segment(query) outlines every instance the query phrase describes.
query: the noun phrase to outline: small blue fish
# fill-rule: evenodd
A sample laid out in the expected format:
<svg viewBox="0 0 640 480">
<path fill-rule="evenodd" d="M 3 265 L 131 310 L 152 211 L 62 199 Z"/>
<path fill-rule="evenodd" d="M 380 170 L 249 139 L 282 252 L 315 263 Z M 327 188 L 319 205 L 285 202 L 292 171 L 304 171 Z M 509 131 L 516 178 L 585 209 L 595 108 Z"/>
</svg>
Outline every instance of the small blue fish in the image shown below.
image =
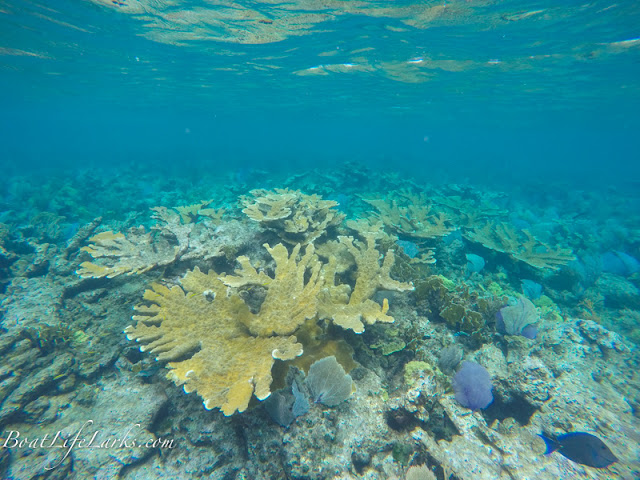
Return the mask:
<svg viewBox="0 0 640 480">
<path fill-rule="evenodd" d="M 597 437 L 588 433 L 580 432 L 573 432 L 561 435 L 554 439 L 549 438 L 543 435 L 539 435 L 545 442 L 547 449 L 545 454 L 550 454 L 556 451 L 576 463 L 596 468 L 605 468 L 618 461 L 617 457 L 614 455 L 604 442 Z"/>
<path fill-rule="evenodd" d="M 149 367 L 149 368 L 137 370 L 133 372 L 137 374 L 137 376 L 145 378 L 149 378 L 155 375 L 162 367 L 162 365 L 158 363 L 156 363 Z"/>
</svg>

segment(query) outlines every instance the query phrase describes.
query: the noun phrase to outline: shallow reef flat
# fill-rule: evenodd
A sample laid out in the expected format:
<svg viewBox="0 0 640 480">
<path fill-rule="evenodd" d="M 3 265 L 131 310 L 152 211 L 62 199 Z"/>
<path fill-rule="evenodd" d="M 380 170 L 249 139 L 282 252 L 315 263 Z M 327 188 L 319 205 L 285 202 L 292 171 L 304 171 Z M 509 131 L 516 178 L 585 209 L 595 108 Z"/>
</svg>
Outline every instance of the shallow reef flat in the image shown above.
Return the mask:
<svg viewBox="0 0 640 480">
<path fill-rule="evenodd" d="M 479 185 L 436 183 L 373 171 L 357 163 L 331 171 L 313 170 L 289 174 L 254 171 L 169 180 L 124 169 L 113 176 L 83 172 L 73 177 L 8 177 L 0 187 L 0 421 L 3 433 L 0 455 L 0 477 L 14 479 L 163 478 L 260 479 L 449 479 L 640 479 L 640 225 L 638 192 L 582 191 L 539 185 L 498 190 Z M 618 460 L 599 469 L 556 452 L 547 455 L 540 433 L 555 439 L 572 432 L 586 432 L 603 441 Z"/>
</svg>

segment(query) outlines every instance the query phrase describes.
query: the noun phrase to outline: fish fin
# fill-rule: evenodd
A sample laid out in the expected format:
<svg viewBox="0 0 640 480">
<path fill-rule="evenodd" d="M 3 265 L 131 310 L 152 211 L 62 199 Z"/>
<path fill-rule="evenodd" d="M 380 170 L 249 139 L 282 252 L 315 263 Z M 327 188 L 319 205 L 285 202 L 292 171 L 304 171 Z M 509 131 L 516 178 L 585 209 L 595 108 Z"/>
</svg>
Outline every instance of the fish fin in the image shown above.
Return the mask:
<svg viewBox="0 0 640 480">
<path fill-rule="evenodd" d="M 568 432 L 570 433 L 565 433 L 558 436 L 557 438 L 557 442 L 561 442 L 567 439 L 577 437 L 590 438 L 588 437 L 594 438 L 598 438 L 593 435 L 585 432 Z"/>
<path fill-rule="evenodd" d="M 540 437 L 544 440 L 546 447 L 545 455 L 547 455 L 552 453 L 557 450 L 560 446 L 560 445 L 557 441 L 542 434 L 537 435 Z"/>
</svg>

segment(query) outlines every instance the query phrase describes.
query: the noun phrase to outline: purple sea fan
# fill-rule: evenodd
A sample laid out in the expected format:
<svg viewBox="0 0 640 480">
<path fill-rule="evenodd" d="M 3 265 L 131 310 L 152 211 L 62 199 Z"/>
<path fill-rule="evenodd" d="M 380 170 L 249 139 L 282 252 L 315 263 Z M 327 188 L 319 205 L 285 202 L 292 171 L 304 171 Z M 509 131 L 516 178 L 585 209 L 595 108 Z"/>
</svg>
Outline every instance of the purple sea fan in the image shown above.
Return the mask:
<svg viewBox="0 0 640 480">
<path fill-rule="evenodd" d="M 496 328 L 501 333 L 509 335 L 519 335 L 531 339 L 535 338 L 537 334 L 537 324 L 540 319 L 538 312 L 534 304 L 526 298 L 520 297 L 515 304 L 506 306 L 500 309 L 496 316 Z"/>
<path fill-rule="evenodd" d="M 479 364 L 474 362 L 464 361 L 461 368 L 454 377 L 453 382 L 453 386 L 456 400 L 463 406 L 473 410 L 483 409 L 489 406 L 493 401 L 491 377 L 488 371 Z"/>
</svg>

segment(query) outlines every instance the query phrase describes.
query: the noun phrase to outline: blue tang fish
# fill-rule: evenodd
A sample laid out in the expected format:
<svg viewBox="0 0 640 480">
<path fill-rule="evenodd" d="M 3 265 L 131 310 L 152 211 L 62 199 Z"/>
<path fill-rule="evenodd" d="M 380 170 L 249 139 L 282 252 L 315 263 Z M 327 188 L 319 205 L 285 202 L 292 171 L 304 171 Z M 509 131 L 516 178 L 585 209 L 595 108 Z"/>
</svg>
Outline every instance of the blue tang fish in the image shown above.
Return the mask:
<svg viewBox="0 0 640 480">
<path fill-rule="evenodd" d="M 545 442 L 547 449 L 545 454 L 549 454 L 556 451 L 574 462 L 584 465 L 596 468 L 605 468 L 618 461 L 617 457 L 614 455 L 604 442 L 597 437 L 588 433 L 580 432 L 573 432 L 558 436 L 556 439 L 549 438 L 543 435 L 539 435 Z"/>
</svg>

